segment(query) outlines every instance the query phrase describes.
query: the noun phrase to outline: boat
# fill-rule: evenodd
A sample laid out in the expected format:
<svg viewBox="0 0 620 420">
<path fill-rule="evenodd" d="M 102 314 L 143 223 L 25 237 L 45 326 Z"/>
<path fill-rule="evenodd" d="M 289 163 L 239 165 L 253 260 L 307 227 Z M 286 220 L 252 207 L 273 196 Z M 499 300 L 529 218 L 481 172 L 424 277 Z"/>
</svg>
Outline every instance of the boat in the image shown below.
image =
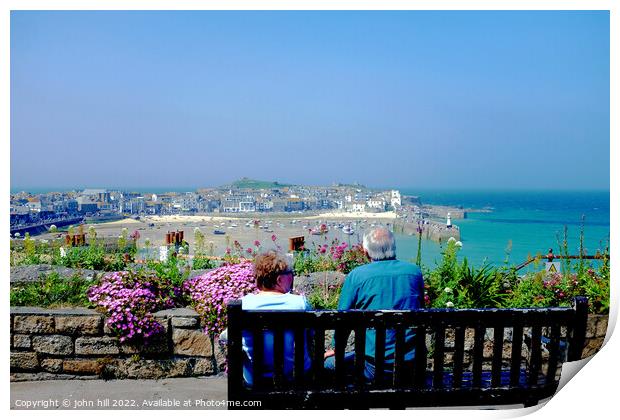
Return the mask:
<svg viewBox="0 0 620 420">
<path fill-rule="evenodd" d="M 310 233 L 313 235 L 321 235 L 325 234 L 329 232 L 329 230 L 326 224 L 321 224 L 320 226 L 313 229 L 311 229 Z"/>
<path fill-rule="evenodd" d="M 354 234 L 354 229 L 349 225 L 342 227 L 343 234 L 344 233 L 350 235 Z"/>
<path fill-rule="evenodd" d="M 217 230 L 217 229 L 212 232 L 216 235 L 224 235 L 225 233 L 225 232 L 221 230 Z"/>
</svg>

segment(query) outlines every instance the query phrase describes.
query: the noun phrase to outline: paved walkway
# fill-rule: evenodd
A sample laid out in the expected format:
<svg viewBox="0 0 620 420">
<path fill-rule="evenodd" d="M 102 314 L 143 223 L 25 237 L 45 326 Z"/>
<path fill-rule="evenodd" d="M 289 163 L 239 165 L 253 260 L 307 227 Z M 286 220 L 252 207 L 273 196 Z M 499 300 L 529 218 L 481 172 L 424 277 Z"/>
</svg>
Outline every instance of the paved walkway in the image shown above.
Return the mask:
<svg viewBox="0 0 620 420">
<path fill-rule="evenodd" d="M 62 380 L 15 382 L 10 383 L 11 409 L 154 409 L 225 409 L 227 393 L 227 381 L 225 377 L 206 377 L 202 378 L 174 378 L 158 380 Z"/>
</svg>

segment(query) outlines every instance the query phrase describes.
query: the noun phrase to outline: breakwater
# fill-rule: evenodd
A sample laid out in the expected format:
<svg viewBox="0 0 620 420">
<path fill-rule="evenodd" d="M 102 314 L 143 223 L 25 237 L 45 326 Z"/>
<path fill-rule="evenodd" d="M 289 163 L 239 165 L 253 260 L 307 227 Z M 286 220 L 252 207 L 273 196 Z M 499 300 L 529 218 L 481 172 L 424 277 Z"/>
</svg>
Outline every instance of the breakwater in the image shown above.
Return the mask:
<svg viewBox="0 0 620 420">
<path fill-rule="evenodd" d="M 449 227 L 444 223 L 430 220 L 424 220 L 420 226 L 422 229 L 422 238 L 436 242 L 446 242 L 451 237 L 460 240 L 460 228 L 454 224 Z M 418 236 L 418 224 L 419 223 L 405 220 L 396 220 L 393 226 L 394 233 L 412 236 Z"/>
</svg>

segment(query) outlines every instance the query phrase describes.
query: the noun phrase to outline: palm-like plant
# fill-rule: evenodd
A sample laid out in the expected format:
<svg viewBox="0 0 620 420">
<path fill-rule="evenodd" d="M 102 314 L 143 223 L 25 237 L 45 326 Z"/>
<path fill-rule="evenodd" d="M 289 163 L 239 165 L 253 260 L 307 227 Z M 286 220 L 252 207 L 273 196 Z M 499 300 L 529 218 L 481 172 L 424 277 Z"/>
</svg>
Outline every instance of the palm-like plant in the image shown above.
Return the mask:
<svg viewBox="0 0 620 420">
<path fill-rule="evenodd" d="M 480 308 L 499 308 L 504 306 L 508 295 L 504 286 L 504 274 L 500 271 L 487 264 L 477 269 L 464 265 L 461 272 L 461 277 L 457 289 L 458 300 L 461 307 Z"/>
</svg>

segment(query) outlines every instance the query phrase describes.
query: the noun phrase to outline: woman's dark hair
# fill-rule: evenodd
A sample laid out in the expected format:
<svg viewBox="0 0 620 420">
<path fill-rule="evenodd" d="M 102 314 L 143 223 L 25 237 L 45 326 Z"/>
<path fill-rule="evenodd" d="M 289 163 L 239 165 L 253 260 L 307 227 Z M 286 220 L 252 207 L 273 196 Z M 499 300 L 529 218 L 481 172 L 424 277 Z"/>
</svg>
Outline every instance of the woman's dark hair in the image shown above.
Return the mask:
<svg viewBox="0 0 620 420">
<path fill-rule="evenodd" d="M 269 290 L 274 288 L 278 282 L 278 276 L 290 272 L 288 263 L 285 257 L 273 250 L 269 250 L 256 256 L 254 260 L 254 270 L 256 278 L 257 287 L 260 289 L 265 289 Z"/>
</svg>

